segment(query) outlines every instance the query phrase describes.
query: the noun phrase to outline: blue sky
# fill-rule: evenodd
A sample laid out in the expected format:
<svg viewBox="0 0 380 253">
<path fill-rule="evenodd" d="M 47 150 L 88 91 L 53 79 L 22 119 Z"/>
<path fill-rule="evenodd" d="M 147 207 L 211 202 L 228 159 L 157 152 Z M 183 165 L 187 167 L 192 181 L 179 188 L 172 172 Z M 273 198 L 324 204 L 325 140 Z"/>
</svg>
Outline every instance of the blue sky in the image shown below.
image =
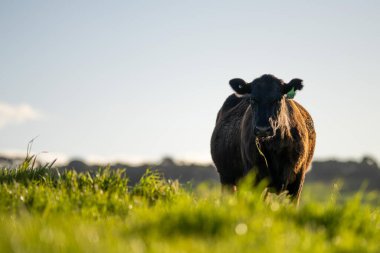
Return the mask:
<svg viewBox="0 0 380 253">
<path fill-rule="evenodd" d="M 378 73 L 380 68 L 380 1 L 265 1 L 32 1 L 2 1 L 0 7 L 0 153 L 24 152 L 29 140 L 39 135 L 34 144 L 34 152 L 49 151 L 49 157 L 78 157 L 90 160 L 156 160 L 167 154 L 181 160 L 210 161 L 209 142 L 217 112 L 224 100 L 231 92 L 228 82 L 231 78 L 240 77 L 249 81 L 265 73 L 270 73 L 287 81 L 295 77 L 304 79 L 305 89 L 298 93 L 296 99 L 308 109 L 314 118 L 317 131 L 316 157 L 322 159 L 334 157 L 342 159 L 357 159 L 366 153 L 380 159 L 380 126 Z"/>
</svg>

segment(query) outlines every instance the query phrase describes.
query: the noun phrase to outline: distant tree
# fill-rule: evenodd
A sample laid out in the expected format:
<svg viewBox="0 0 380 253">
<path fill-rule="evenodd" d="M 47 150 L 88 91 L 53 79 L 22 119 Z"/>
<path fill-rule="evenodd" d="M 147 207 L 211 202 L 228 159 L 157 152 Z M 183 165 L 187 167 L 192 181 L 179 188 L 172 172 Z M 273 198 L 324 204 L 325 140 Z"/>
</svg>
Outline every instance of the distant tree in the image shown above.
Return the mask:
<svg viewBox="0 0 380 253">
<path fill-rule="evenodd" d="M 73 168 L 78 170 L 82 170 L 86 168 L 87 168 L 87 166 L 83 161 L 79 160 L 72 160 L 72 162 L 71 160 L 67 166 L 69 169 Z"/>
<path fill-rule="evenodd" d="M 176 164 L 173 158 L 169 157 L 170 156 L 165 156 L 162 160 L 160 164 L 160 166 L 164 167 L 171 166 L 175 166 Z"/>
<path fill-rule="evenodd" d="M 363 157 L 361 163 L 364 164 L 371 166 L 378 167 L 377 163 L 375 159 L 375 158 L 372 157 L 368 155 L 367 155 Z"/>
</svg>

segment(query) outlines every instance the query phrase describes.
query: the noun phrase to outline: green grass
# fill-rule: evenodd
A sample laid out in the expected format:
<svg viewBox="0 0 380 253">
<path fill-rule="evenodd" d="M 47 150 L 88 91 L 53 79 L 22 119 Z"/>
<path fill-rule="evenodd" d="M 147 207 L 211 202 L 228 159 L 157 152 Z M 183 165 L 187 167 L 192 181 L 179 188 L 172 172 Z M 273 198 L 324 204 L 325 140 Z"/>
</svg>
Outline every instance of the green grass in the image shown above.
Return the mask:
<svg viewBox="0 0 380 253">
<path fill-rule="evenodd" d="M 349 197 L 340 197 L 338 188 L 324 189 L 327 197 L 321 198 L 312 187 L 306 187 L 299 208 L 294 207 L 284 195 L 270 195 L 267 199 L 263 199 L 263 185 L 253 189 L 251 185 L 252 179 L 248 178 L 240 187 L 237 195 L 221 196 L 219 189 L 202 185 L 193 190 L 185 189 L 175 181 L 167 181 L 155 173 L 148 172 L 135 187 L 127 187 L 128 180 L 122 171 L 112 172 L 106 169 L 101 169 L 92 174 L 78 174 L 72 170 L 60 174 L 49 166 L 32 168 L 31 161 L 27 161 L 16 170 L 0 170 L 0 252 L 193 252 L 362 252 L 380 252 L 380 210 L 375 203 L 379 203 L 379 196 L 373 193 L 367 194 L 361 192 Z"/>
</svg>

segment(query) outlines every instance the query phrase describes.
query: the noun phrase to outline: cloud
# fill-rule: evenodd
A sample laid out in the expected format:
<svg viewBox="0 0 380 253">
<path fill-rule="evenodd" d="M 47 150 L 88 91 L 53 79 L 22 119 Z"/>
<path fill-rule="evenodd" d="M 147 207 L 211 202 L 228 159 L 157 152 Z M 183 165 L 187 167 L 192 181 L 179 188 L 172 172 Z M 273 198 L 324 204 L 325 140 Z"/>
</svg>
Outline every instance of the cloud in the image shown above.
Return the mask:
<svg viewBox="0 0 380 253">
<path fill-rule="evenodd" d="M 16 124 L 20 124 L 29 121 L 33 121 L 42 118 L 42 114 L 33 108 L 29 105 L 25 104 L 17 105 L 11 105 L 0 102 L 0 128 L 2 128 L 6 126 L 7 125 Z"/>
</svg>

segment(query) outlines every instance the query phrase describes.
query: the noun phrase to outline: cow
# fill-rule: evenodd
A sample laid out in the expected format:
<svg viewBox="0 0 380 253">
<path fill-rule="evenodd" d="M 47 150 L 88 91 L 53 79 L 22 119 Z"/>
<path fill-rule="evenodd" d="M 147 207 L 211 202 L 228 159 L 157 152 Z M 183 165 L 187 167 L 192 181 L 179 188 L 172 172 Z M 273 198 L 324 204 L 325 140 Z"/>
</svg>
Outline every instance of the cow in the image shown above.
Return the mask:
<svg viewBox="0 0 380 253">
<path fill-rule="evenodd" d="M 298 205 L 306 173 L 310 168 L 316 141 L 316 135 L 312 118 L 305 108 L 292 99 L 297 91 L 303 88 L 302 79 L 293 79 L 287 83 L 268 73 L 248 83 L 238 77 L 229 81 L 231 88 L 236 92 L 227 98 L 218 113 L 214 130 L 211 139 L 211 155 L 220 177 L 222 188 L 236 191 L 239 180 L 252 171 L 256 174 L 256 184 L 265 178 L 268 182 L 268 188 L 277 193 L 287 191 L 293 201 Z"/>
</svg>

